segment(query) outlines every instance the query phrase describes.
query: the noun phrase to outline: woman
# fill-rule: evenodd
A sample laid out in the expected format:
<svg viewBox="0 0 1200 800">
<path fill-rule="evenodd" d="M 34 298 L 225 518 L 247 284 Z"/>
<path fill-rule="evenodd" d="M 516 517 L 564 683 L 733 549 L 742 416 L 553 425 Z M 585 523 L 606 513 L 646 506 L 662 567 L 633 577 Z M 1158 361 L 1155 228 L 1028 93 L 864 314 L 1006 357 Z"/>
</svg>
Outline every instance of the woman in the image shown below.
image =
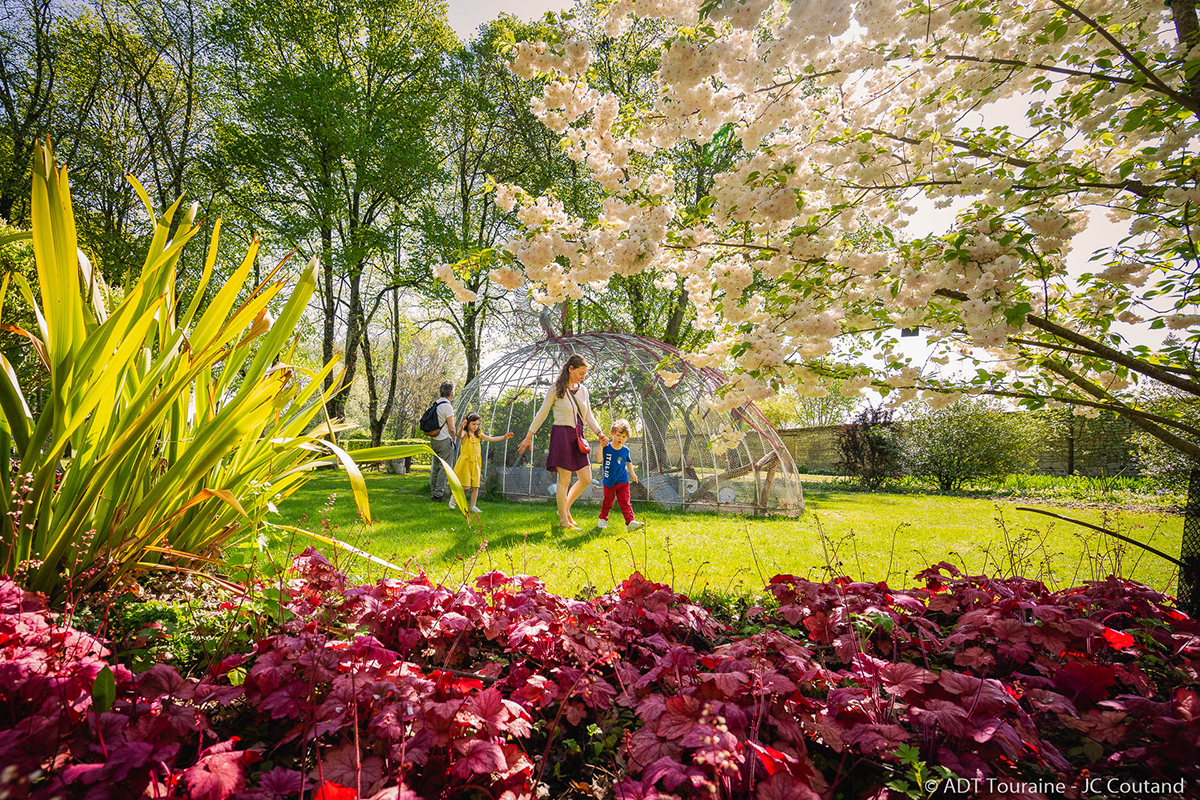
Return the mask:
<svg viewBox="0 0 1200 800">
<path fill-rule="evenodd" d="M 571 505 L 591 484 L 591 457 L 579 449 L 578 442 L 582 439 L 585 425 L 598 435 L 603 445 L 607 445 L 608 440 L 593 416 L 587 389 L 581 384 L 588 372 L 588 364 L 584 358 L 576 354 L 571 356 L 563 366 L 555 383 L 550 389 L 526 436 L 518 445 L 518 453 L 523 453 L 531 447 L 533 436 L 553 410 L 553 421 L 546 467 L 548 471 L 556 471 L 558 477 L 556 497 L 560 521 L 564 529 L 579 529 L 571 514 Z M 572 472 L 576 475 L 577 481 L 570 486 Z"/>
</svg>

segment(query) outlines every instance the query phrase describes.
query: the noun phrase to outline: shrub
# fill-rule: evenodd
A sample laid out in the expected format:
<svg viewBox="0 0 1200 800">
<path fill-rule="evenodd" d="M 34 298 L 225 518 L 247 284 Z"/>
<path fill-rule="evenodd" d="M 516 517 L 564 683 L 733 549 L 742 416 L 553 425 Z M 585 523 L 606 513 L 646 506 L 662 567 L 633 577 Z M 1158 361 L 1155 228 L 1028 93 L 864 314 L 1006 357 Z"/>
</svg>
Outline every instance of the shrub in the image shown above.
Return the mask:
<svg viewBox="0 0 1200 800">
<path fill-rule="evenodd" d="M 100 641 L 53 622 L 41 599 L 0 580 L 0 776 L 0 793 L 33 799 L 141 796 L 271 800 L 298 796 L 394 798 L 567 796 L 582 783 L 616 798 L 708 798 L 925 797 L 952 775 L 984 783 L 1172 782 L 1200 780 L 1199 628 L 1149 588 L 1115 578 L 1055 593 L 1037 581 L 964 576 L 944 562 L 919 574 L 917 589 L 840 579 L 819 583 L 786 574 L 771 579 L 767 601 L 752 607 L 724 605 L 742 629 L 720 625 L 702 605 L 635 574 L 609 594 L 587 601 L 555 597 L 536 578 L 490 573 L 455 591 L 420 578 L 354 587 L 312 550 L 297 558 L 287 600 L 296 617 L 281 630 L 196 681 L 161 663 L 138 676 L 114 664 Z"/>
<path fill-rule="evenodd" d="M 428 449 L 427 445 L 347 452 L 333 445 L 320 387 L 332 364 L 315 373 L 293 365 L 295 329 L 316 286 L 317 259 L 304 268 L 288 294 L 283 279 L 263 283 L 238 302 L 254 263 L 258 242 L 201 311 L 215 263 L 220 226 L 218 221 L 193 301 L 185 307 L 176 295 L 176 265 L 182 248 L 198 232 L 193 208 L 180 213 L 178 203 L 156 218 L 141 186 L 137 187 L 157 225 L 144 268 L 116 306 L 108 309 L 100 275 L 78 250 L 65 169 L 57 169 L 48 142 L 35 150 L 31 233 L 0 238 L 0 245 L 20 235 L 33 241 L 38 293 L 20 273 L 13 279 L 27 305 L 37 311 L 39 331 L 23 332 L 48 372 L 49 397 L 36 417 L 12 365 L 0 354 L 0 453 L 17 452 L 16 468 L 0 457 L 0 574 L 17 575 L 25 587 L 56 596 L 115 580 L 131 570 L 158 567 L 180 568 L 234 538 L 257 532 L 277 501 L 299 488 L 316 465 L 337 464 L 347 469 L 361 513 L 369 520 L 365 483 L 353 459 L 399 458 Z M 267 310 L 278 299 L 275 319 Z"/>
<path fill-rule="evenodd" d="M 856 477 L 862 485 L 868 488 L 879 488 L 887 480 L 900 474 L 900 451 L 892 428 L 893 412 L 889 409 L 868 406 L 859 413 L 854 421 L 841 427 L 837 439 L 839 458 L 839 467 L 844 474 Z"/>
<path fill-rule="evenodd" d="M 1027 471 L 1034 462 L 1032 421 L 1025 415 L 1005 412 L 997 403 L 985 399 L 964 398 L 942 408 L 930 409 L 907 425 L 902 441 L 904 465 L 913 476 L 934 480 L 942 491 L 957 491 L 966 482 L 983 478 L 1003 478 L 1010 474 Z"/>
<path fill-rule="evenodd" d="M 1170 447 L 1154 436 L 1140 430 L 1134 432 L 1130 437 L 1135 449 L 1137 463 L 1140 472 L 1161 487 L 1174 492 L 1186 493 L 1193 468 L 1197 466 L 1195 462 L 1176 448 Z M 1194 428 L 1200 428 L 1200 404 L 1195 397 L 1175 390 L 1161 390 L 1151 395 L 1139 398 L 1139 407 L 1151 413 L 1176 420 Z M 1184 438 L 1193 438 L 1184 433 Z"/>
</svg>

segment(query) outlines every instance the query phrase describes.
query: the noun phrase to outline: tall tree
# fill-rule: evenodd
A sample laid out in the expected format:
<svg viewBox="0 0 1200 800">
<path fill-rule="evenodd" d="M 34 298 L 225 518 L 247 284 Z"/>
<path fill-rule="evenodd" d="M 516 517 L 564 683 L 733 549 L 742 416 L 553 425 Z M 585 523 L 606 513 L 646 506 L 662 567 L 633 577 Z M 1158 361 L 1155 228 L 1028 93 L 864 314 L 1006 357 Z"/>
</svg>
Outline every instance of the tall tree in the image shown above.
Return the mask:
<svg viewBox="0 0 1200 800">
<path fill-rule="evenodd" d="M 439 65 L 455 40 L 446 22 L 445 4 L 410 0 L 372 0 L 350 4 L 297 0 L 282 13 L 278 4 L 264 0 L 237 0 L 221 15 L 215 28 L 224 53 L 219 68 L 233 114 L 220 129 L 224 158 L 236 168 L 245 206 L 258 208 L 258 223 L 286 243 L 321 255 L 322 348 L 325 360 L 333 359 L 336 340 L 344 341 L 345 387 L 354 379 L 363 332 L 363 276 L 374 261 L 392 259 L 394 209 L 413 203 L 430 185 L 439 161 L 428 132 L 440 105 Z M 343 413 L 344 391 L 330 405 L 335 416 Z"/>
<path fill-rule="evenodd" d="M 208 182 L 200 165 L 209 137 L 211 112 L 202 81 L 209 55 L 206 35 L 207 11 L 201 0 L 180 0 L 133 3 L 128 0 L 98 0 L 88 11 L 58 21 L 55 40 L 58 65 L 53 133 L 66 160 L 72 165 L 81 243 L 94 252 L 109 279 L 119 280 L 140 267 L 141 205 L 125 177 L 132 174 L 144 185 L 151 204 L 160 212 L 190 191 L 200 193 Z M 180 265 L 180 280 L 187 285 L 186 255 Z"/>
<path fill-rule="evenodd" d="M 0 14 L 0 146 L 0 217 L 12 223 L 24 223 L 28 214 L 29 178 L 35 142 L 48 132 L 58 66 L 54 44 L 55 4 L 50 0 L 26 0 L 3 4 Z"/>
<path fill-rule="evenodd" d="M 560 148 L 557 135 L 541 126 L 529 109 L 536 85 L 512 74 L 507 65 L 509 44 L 540 29 L 504 15 L 480 29 L 478 37 L 452 54 L 445 67 L 448 97 L 433 131 L 444 155 L 441 183 L 421 207 L 415 221 L 422 240 L 403 282 L 426 298 L 434 318 L 451 327 L 463 347 L 468 383 L 478 372 L 484 341 L 496 316 L 507 307 L 504 302 L 505 288 L 492 282 L 487 269 L 460 271 L 454 292 L 441 283 L 429 280 L 430 270 L 464 259 L 467 255 L 486 251 L 514 229 L 515 221 L 495 202 L 492 183 L 520 179 L 547 192 L 570 193 L 572 177 L 579 173 Z"/>
</svg>

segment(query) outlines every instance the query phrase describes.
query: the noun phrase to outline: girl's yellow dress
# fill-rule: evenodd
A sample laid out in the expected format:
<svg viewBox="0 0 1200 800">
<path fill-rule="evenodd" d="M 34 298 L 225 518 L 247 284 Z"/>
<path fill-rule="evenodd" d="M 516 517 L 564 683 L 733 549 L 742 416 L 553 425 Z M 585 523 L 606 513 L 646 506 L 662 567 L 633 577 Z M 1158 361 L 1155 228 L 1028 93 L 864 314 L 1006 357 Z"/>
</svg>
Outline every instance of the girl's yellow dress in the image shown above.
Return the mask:
<svg viewBox="0 0 1200 800">
<path fill-rule="evenodd" d="M 479 487 L 482 463 L 481 452 L 481 439 L 469 435 L 462 438 L 460 452 L 454 468 L 455 472 L 463 487 L 468 488 Z"/>
</svg>

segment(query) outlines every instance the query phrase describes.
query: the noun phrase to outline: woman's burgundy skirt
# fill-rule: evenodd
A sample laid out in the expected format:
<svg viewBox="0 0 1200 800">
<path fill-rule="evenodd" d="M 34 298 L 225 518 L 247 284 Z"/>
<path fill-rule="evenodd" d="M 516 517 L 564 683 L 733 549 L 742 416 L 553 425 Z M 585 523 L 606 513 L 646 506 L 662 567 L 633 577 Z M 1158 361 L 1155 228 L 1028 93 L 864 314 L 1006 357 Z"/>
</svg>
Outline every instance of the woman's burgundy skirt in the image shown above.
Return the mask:
<svg viewBox="0 0 1200 800">
<path fill-rule="evenodd" d="M 590 455 L 586 455 L 580 452 L 577 442 L 578 429 L 566 426 L 554 425 L 551 429 L 549 451 L 546 464 L 546 470 L 553 472 L 560 468 L 574 472 L 590 466 Z"/>
</svg>

